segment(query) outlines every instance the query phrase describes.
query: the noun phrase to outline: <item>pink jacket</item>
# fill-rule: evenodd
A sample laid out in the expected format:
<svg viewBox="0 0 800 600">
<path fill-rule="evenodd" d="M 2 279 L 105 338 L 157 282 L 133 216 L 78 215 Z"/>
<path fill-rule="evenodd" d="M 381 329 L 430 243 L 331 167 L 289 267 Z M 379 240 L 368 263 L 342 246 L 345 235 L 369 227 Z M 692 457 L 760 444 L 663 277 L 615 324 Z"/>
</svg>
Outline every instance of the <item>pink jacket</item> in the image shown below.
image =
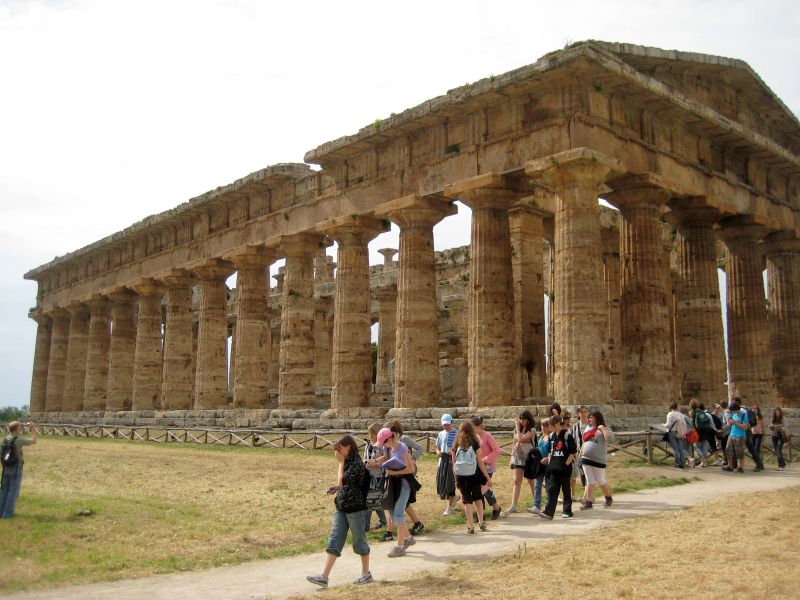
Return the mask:
<svg viewBox="0 0 800 600">
<path fill-rule="evenodd" d="M 493 435 L 487 431 L 483 431 L 480 435 L 480 444 L 484 459 L 484 462 L 490 465 L 492 469 L 496 469 L 496 462 L 501 454 L 501 450 Z"/>
</svg>

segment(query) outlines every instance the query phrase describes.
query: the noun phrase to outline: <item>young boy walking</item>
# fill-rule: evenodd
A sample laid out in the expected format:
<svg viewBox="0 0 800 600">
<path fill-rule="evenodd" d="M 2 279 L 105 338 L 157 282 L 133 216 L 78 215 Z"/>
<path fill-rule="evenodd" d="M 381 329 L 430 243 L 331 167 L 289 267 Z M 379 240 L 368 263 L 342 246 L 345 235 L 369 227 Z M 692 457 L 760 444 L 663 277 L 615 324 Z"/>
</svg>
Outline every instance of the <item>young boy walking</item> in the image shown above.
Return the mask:
<svg viewBox="0 0 800 600">
<path fill-rule="evenodd" d="M 563 495 L 563 518 L 573 518 L 570 482 L 572 471 L 572 464 L 576 457 L 577 449 L 576 441 L 569 430 L 565 428 L 561 417 L 555 414 L 551 419 L 554 433 L 550 438 L 549 456 L 541 460 L 547 465 L 547 473 L 549 477 L 547 506 L 538 516 L 547 519 L 553 519 L 560 490 Z"/>
</svg>

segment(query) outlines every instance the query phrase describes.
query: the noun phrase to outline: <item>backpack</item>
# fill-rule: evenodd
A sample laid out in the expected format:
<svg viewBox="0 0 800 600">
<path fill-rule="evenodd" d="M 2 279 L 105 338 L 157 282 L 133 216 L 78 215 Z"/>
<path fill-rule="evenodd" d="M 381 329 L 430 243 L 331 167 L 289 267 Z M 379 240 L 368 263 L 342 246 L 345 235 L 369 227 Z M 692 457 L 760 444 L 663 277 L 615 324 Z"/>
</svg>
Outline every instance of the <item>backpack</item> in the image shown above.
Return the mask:
<svg viewBox="0 0 800 600">
<path fill-rule="evenodd" d="M 748 421 L 750 428 L 748 429 L 748 433 L 757 423 L 757 417 L 754 411 L 750 408 L 746 408 L 746 412 Z"/>
<path fill-rule="evenodd" d="M 365 468 L 366 475 L 362 481 L 362 489 L 364 493 L 364 497 L 366 506 L 366 510 L 372 511 L 381 509 L 387 490 L 387 479 L 384 475 L 378 476 L 372 476 L 369 472 L 369 470 Z"/>
<path fill-rule="evenodd" d="M 19 459 L 15 443 L 17 439 L 17 436 L 6 436 L 2 443 L 2 447 L 0 450 L 0 461 L 3 467 L 17 466 Z"/>
<path fill-rule="evenodd" d="M 461 448 L 457 448 L 454 466 L 454 472 L 456 476 L 470 476 L 475 474 L 477 469 L 477 457 L 474 449 L 471 446 L 466 449 Z"/>
<path fill-rule="evenodd" d="M 695 427 L 700 431 L 704 430 L 708 430 L 712 429 L 711 424 L 711 418 L 708 413 L 702 411 L 698 411 L 695 415 Z"/>
</svg>

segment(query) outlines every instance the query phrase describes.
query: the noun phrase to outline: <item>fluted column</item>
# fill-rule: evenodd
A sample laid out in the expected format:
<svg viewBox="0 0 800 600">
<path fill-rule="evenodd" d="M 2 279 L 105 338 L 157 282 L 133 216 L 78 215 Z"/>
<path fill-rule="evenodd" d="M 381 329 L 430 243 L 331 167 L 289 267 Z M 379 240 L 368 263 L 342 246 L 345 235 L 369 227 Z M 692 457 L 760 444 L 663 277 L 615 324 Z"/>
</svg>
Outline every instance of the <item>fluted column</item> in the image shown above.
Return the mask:
<svg viewBox="0 0 800 600">
<path fill-rule="evenodd" d="M 727 304 L 726 308 L 728 347 L 729 392 L 733 396 L 739 396 L 749 404 L 758 403 L 762 406 L 772 406 L 775 399 L 775 390 L 773 380 L 770 335 L 763 281 L 763 259 L 758 242 L 768 231 L 766 227 L 749 221 L 746 216 L 735 216 L 720 221 L 719 234 L 727 249 L 726 274 Z"/>
<path fill-rule="evenodd" d="M 475 178 L 445 188 L 445 194 L 453 198 L 457 197 L 472 209 L 471 230 L 469 300 L 468 392 L 471 408 L 514 404 L 518 395 L 514 385 L 516 365 L 514 346 L 514 322 L 509 207 L 524 195 L 506 188 L 505 182 L 501 176 L 492 176 L 493 180 L 472 185 L 484 178 Z"/>
<path fill-rule="evenodd" d="M 769 235 L 764 246 L 767 262 L 769 305 L 769 319 L 771 334 L 771 348 L 773 363 L 773 371 L 778 397 L 782 406 L 800 407 L 800 241 L 790 232 Z"/>
<path fill-rule="evenodd" d="M 385 229 L 383 223 L 374 219 L 349 216 L 319 224 L 318 230 L 326 233 L 338 242 L 336 289 L 334 307 L 331 409 L 369 406 L 372 378 L 370 331 L 371 323 L 370 306 L 368 242 Z"/>
<path fill-rule="evenodd" d="M 548 322 L 546 351 L 547 373 L 546 392 L 548 397 L 554 397 L 555 363 L 554 355 L 555 349 L 555 308 L 554 304 L 555 294 L 554 286 L 555 282 L 555 250 L 553 241 L 548 240 L 545 246 L 544 259 L 543 263 L 544 283 L 545 290 L 548 297 L 547 324 Z"/>
<path fill-rule="evenodd" d="M 274 252 L 264 247 L 247 247 L 228 257 L 237 269 L 236 297 L 238 305 L 235 337 L 236 343 L 233 398 L 234 408 L 264 408 L 267 403 L 270 383 L 268 378 L 272 346 L 270 321 L 268 307 L 268 284 L 269 266 L 274 260 Z"/>
<path fill-rule="evenodd" d="M 396 347 L 397 296 L 397 289 L 394 284 L 376 289 L 375 294 L 378 305 L 378 318 L 379 322 L 377 352 L 376 385 L 388 385 L 390 381 L 390 373 L 389 364 L 395 355 Z"/>
<path fill-rule="evenodd" d="M 620 299 L 621 290 L 620 283 L 620 237 L 618 227 L 602 229 L 601 236 L 603 247 L 603 261 L 606 298 L 608 309 L 608 351 L 609 393 L 611 401 L 621 401 L 622 395 L 622 361 Z"/>
<path fill-rule="evenodd" d="M 681 398 L 687 402 L 694 398 L 708 406 L 727 396 L 724 384 L 727 377 L 715 240 L 713 225 L 721 216 L 715 208 L 701 205 L 702 199 L 690 198 L 670 201 L 672 211 L 667 215 L 668 221 L 677 228 L 676 251 L 678 271 L 675 283 L 675 345 L 676 377 L 679 381 Z"/>
<path fill-rule="evenodd" d="M 603 265 L 598 201 L 599 187 L 613 172 L 622 169 L 615 158 L 582 148 L 529 162 L 526 168 L 527 174 L 540 179 L 556 193 L 555 234 L 555 320 L 554 393 L 556 401 L 563 404 L 582 402 L 588 404 L 604 404 L 609 402 L 608 355 L 608 315 Z"/>
<path fill-rule="evenodd" d="M 512 207 L 509 213 L 509 221 L 512 252 L 512 274 L 514 298 L 514 316 L 515 380 L 518 401 L 531 396 L 544 398 L 546 391 L 543 261 L 543 222 L 544 212 L 527 204 L 524 199 L 522 204 Z"/>
<path fill-rule="evenodd" d="M 131 410 L 138 411 L 158 410 L 161 408 L 160 395 L 162 383 L 162 313 L 161 304 L 163 287 L 153 279 L 148 279 L 131 286 L 138 295 L 138 319 L 137 319 L 132 402 Z"/>
<path fill-rule="evenodd" d="M 67 356 L 64 383 L 64 393 L 62 411 L 67 412 L 77 412 L 83 410 L 83 406 L 88 345 L 90 312 L 85 304 L 75 303 L 66 307 L 70 314 L 69 340 L 67 350 Z"/>
<path fill-rule="evenodd" d="M 330 297 L 315 297 L 313 301 L 314 317 L 314 344 L 315 388 L 330 388 L 332 384 L 332 376 L 333 324 L 333 305 L 334 299 Z"/>
<path fill-rule="evenodd" d="M 315 400 L 314 344 L 313 269 L 313 258 L 322 239 L 318 234 L 302 233 L 282 238 L 281 247 L 286 257 L 285 274 L 283 285 L 279 379 L 279 407 L 284 408 L 309 408 L 314 406 Z"/>
<path fill-rule="evenodd" d="M 29 411 L 33 414 L 42 414 L 46 408 L 46 396 L 52 329 L 52 319 L 46 314 L 38 310 L 32 310 L 28 316 L 37 322 L 37 328 L 31 384 Z"/>
<path fill-rule="evenodd" d="M 669 314 L 666 285 L 669 269 L 661 237 L 660 209 L 670 197 L 669 191 L 651 183 L 648 177 L 628 176 L 614 183 L 615 189 L 604 197 L 621 211 L 620 233 L 621 293 L 622 399 L 625 403 L 655 405 L 672 396 L 672 369 Z"/>
<path fill-rule="evenodd" d="M 136 295 L 127 289 L 120 289 L 107 294 L 112 302 L 111 313 L 112 326 L 109 357 L 108 392 L 107 411 L 127 411 L 132 409 L 134 367 L 136 344 Z"/>
<path fill-rule="evenodd" d="M 52 328 L 50 350 L 48 364 L 45 411 L 49 413 L 54 412 L 59 412 L 63 410 L 63 399 L 70 324 L 70 315 L 68 311 L 57 307 L 49 313 L 52 320 Z"/>
<path fill-rule="evenodd" d="M 391 209 L 384 213 L 400 227 L 397 290 L 397 308 L 395 337 L 394 406 L 400 408 L 409 408 L 438 406 L 440 392 L 438 358 L 438 323 L 436 301 L 436 286 L 433 226 L 443 218 L 458 211 L 454 207 L 442 202 L 413 196 L 388 203 Z"/>
<path fill-rule="evenodd" d="M 227 289 L 225 281 L 234 271 L 232 265 L 222 260 L 211 260 L 203 264 L 193 266 L 190 270 L 200 279 L 201 295 L 195 380 L 195 408 L 199 410 L 224 409 L 228 407 L 228 375 L 227 346 L 228 327 L 227 322 Z"/>
<path fill-rule="evenodd" d="M 195 281 L 188 271 L 176 270 L 158 278 L 167 289 L 167 312 L 164 339 L 164 363 L 161 393 L 162 410 L 190 410 L 193 406 L 193 391 L 195 374 L 193 369 L 192 350 L 193 342 L 192 319 L 192 287 Z"/>
<path fill-rule="evenodd" d="M 105 411 L 107 404 L 108 392 L 109 355 L 111 338 L 110 321 L 110 302 L 105 298 L 98 295 L 89 299 L 87 303 L 90 308 L 90 318 L 83 403 L 83 411 Z"/>
</svg>

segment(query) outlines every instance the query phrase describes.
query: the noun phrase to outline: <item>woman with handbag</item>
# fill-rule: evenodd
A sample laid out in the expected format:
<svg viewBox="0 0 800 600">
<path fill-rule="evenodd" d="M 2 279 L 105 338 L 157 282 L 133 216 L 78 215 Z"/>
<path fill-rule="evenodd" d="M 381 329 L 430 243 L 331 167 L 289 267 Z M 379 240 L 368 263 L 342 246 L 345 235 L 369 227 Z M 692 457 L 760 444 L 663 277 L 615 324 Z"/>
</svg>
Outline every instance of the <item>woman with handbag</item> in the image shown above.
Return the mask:
<svg viewBox="0 0 800 600">
<path fill-rule="evenodd" d="M 790 438 L 788 429 L 785 423 L 785 419 L 781 408 L 777 407 L 773 411 L 771 422 L 769 428 L 772 434 L 772 442 L 778 461 L 778 470 L 784 470 L 786 463 L 783 453 L 783 448 L 785 444 L 789 442 Z"/>
<path fill-rule="evenodd" d="M 366 539 L 365 524 L 367 515 L 364 491 L 364 483 L 368 476 L 365 466 L 359 455 L 358 447 L 352 436 L 344 435 L 333 446 L 338 465 L 337 484 L 328 488 L 327 493 L 336 495 L 334 501 L 336 509 L 333 516 L 331 529 L 326 550 L 327 558 L 322 574 L 307 577 L 308 582 L 327 588 L 329 575 L 336 560 L 340 556 L 346 541 L 348 530 L 352 533 L 352 541 L 353 551 L 361 557 L 362 575 L 353 582 L 358 585 L 370 583 L 374 580 L 369 569 L 369 559 L 370 549 Z"/>
<path fill-rule="evenodd" d="M 667 428 L 667 432 L 668 440 L 672 448 L 675 462 L 675 467 L 681 469 L 685 469 L 685 459 L 688 458 L 688 452 L 684 452 L 684 439 L 687 433 L 686 422 L 682 414 L 679 410 L 676 402 L 672 402 L 669 407 L 666 421 L 662 426 Z"/>
<path fill-rule="evenodd" d="M 514 486 L 511 506 L 501 514 L 506 515 L 518 512 L 517 503 L 519 499 L 525 467 L 531 450 L 536 442 L 535 420 L 529 410 L 523 410 L 515 420 L 515 427 L 513 435 L 513 446 L 510 467 L 514 472 Z M 535 479 L 528 479 L 532 496 L 534 495 L 534 485 Z"/>
</svg>

